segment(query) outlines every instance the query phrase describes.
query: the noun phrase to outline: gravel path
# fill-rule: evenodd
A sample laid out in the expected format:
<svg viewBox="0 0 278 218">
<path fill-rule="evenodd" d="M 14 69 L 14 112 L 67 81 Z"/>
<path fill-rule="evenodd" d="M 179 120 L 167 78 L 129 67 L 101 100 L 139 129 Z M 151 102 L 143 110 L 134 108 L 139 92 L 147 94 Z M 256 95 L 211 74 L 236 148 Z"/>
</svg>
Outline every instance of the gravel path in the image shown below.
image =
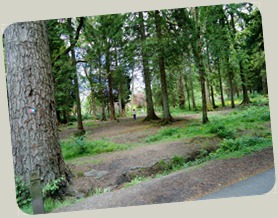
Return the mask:
<svg viewBox="0 0 278 218">
<path fill-rule="evenodd" d="M 139 205 L 156 204 L 172 202 L 178 202 L 196 200 L 205 195 L 228 186 L 249 177 L 265 171 L 273 167 L 274 162 L 273 157 L 273 151 L 271 147 L 251 155 L 241 158 L 237 158 L 222 160 L 216 160 L 208 162 L 206 165 L 199 167 L 193 167 L 186 170 L 182 170 L 166 176 L 141 183 L 129 188 L 90 197 L 72 205 L 54 210 L 54 213 L 60 212 L 109 208 L 133 206 Z M 254 190 L 254 195 L 256 195 L 256 190 Z"/>
</svg>

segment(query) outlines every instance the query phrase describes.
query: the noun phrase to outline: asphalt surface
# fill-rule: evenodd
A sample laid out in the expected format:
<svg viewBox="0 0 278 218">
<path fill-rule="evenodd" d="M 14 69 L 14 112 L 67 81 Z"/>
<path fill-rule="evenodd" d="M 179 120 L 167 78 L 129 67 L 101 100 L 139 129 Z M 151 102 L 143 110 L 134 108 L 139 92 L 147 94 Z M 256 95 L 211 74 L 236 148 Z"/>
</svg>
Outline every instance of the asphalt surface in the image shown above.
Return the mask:
<svg viewBox="0 0 278 218">
<path fill-rule="evenodd" d="M 274 188 L 275 182 L 275 171 L 273 167 L 272 169 L 271 169 L 242 181 L 236 183 L 230 186 L 218 191 L 209 194 L 198 199 L 199 200 L 217 199 L 222 198 L 238 197 L 245 196 L 249 196 L 260 195 L 265 194 Z"/>
</svg>

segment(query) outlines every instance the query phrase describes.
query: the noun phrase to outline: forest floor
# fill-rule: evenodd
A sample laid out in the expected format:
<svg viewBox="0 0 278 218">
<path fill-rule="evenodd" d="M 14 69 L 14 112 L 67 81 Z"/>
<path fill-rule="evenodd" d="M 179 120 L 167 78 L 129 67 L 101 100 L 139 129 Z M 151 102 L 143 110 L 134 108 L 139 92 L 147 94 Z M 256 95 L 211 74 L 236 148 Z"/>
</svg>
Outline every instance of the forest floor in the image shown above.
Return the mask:
<svg viewBox="0 0 278 218">
<path fill-rule="evenodd" d="M 88 140 L 92 139 L 96 140 L 106 138 L 115 143 L 123 143 L 137 145 L 127 150 L 111 152 L 97 155 L 78 158 L 68 161 L 67 164 L 75 175 L 72 185 L 77 192 L 80 198 L 87 197 L 77 204 L 55 210 L 55 212 L 102 208 L 131 206 L 138 205 L 195 200 L 202 196 L 269 169 L 274 166 L 273 154 L 272 147 L 243 157 L 209 161 L 202 164 L 177 171 L 170 174 L 164 175 L 160 167 L 161 163 L 168 162 L 177 156 L 182 157 L 186 157 L 193 160 L 204 149 L 214 151 L 221 139 L 217 137 L 195 137 L 188 139 L 179 139 L 171 141 L 162 141 L 150 143 L 146 143 L 146 138 L 155 134 L 162 128 L 157 122 L 143 122 L 143 117 L 139 117 L 136 121 L 131 118 L 122 118 L 118 121 L 112 121 L 98 122 L 95 126 L 86 128 Z M 184 127 L 190 120 L 197 119 L 201 119 L 199 114 L 175 117 L 176 121 L 169 126 L 174 127 Z M 61 139 L 73 133 L 74 129 L 64 129 L 60 134 Z M 209 113 L 228 114 L 233 110 L 214 111 Z M 138 181 L 139 185 L 127 186 L 133 181 Z"/>
</svg>

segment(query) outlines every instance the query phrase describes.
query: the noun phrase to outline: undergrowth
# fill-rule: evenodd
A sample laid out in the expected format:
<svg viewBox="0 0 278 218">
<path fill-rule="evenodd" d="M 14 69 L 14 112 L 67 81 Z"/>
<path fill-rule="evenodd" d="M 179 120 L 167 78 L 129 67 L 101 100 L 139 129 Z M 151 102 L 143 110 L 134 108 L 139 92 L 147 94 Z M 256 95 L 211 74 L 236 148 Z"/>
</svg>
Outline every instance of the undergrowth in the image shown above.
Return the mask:
<svg viewBox="0 0 278 218">
<path fill-rule="evenodd" d="M 79 157 L 93 155 L 121 150 L 124 150 L 129 148 L 131 146 L 124 144 L 118 144 L 110 141 L 106 139 L 98 140 L 87 140 L 86 135 L 78 137 L 73 137 L 73 136 L 68 139 L 62 140 L 61 142 L 61 146 L 63 154 L 65 160 L 67 160 Z"/>
</svg>

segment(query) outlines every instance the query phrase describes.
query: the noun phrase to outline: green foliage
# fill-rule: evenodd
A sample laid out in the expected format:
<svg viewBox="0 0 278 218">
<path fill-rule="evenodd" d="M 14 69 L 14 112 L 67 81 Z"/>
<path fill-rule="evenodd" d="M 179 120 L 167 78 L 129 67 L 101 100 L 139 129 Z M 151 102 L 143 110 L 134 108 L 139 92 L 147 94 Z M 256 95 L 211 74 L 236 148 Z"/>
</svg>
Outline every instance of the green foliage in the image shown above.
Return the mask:
<svg viewBox="0 0 278 218">
<path fill-rule="evenodd" d="M 42 190 L 42 191 L 44 198 L 55 198 L 60 197 L 60 193 L 59 192 L 62 187 L 65 187 L 66 183 L 67 183 L 65 178 L 64 177 L 60 177 L 53 181 L 46 184 L 46 185 Z"/>
<path fill-rule="evenodd" d="M 148 137 L 146 140 L 146 142 L 153 142 L 167 138 L 168 138 L 172 136 L 177 135 L 179 133 L 180 129 L 175 127 L 175 128 L 162 127 L 158 134 L 157 134 L 153 136 Z"/>
<path fill-rule="evenodd" d="M 214 124 L 211 124 L 211 126 L 209 130 L 210 133 L 218 134 L 216 135 L 223 139 L 226 138 L 234 138 L 235 136 L 235 130 L 230 129 L 226 127 L 223 123 L 218 123 Z"/>
<path fill-rule="evenodd" d="M 239 157 L 252 152 L 260 150 L 267 147 L 272 146 L 272 142 L 271 138 L 253 137 L 248 136 L 244 136 L 239 138 L 233 139 L 226 139 L 222 142 L 220 143 L 220 147 L 215 152 L 211 154 L 211 157 L 219 157 L 221 158 L 230 157 L 233 155 Z"/>
<path fill-rule="evenodd" d="M 60 193 L 61 188 L 65 186 L 66 180 L 62 177 L 61 177 L 51 182 L 47 183 L 45 186 L 42 190 L 42 192 L 44 200 L 44 205 L 46 212 L 58 207 L 60 205 L 65 205 L 67 201 L 68 200 L 64 201 L 57 200 L 58 196 L 60 198 Z M 21 208 L 24 212 L 28 214 L 33 214 L 31 202 L 32 200 L 31 195 L 29 190 L 29 186 L 25 183 L 23 181 L 20 177 L 16 177 L 15 179 L 16 187 L 16 198 L 19 208 Z"/>
<path fill-rule="evenodd" d="M 98 140 L 86 140 L 86 135 L 84 136 L 76 137 L 72 137 L 68 139 L 64 140 L 61 141 L 61 145 L 63 154 L 65 160 L 67 160 L 79 157 L 98 154 L 107 152 L 111 152 L 119 150 L 124 150 L 129 148 L 131 146 L 123 144 L 119 144 L 111 142 L 106 139 Z"/>
<path fill-rule="evenodd" d="M 25 183 L 23 182 L 22 178 L 18 177 L 15 177 L 16 193 L 16 197 L 17 203 L 20 208 L 31 203 L 31 197 L 29 189 L 29 186 Z"/>
</svg>

